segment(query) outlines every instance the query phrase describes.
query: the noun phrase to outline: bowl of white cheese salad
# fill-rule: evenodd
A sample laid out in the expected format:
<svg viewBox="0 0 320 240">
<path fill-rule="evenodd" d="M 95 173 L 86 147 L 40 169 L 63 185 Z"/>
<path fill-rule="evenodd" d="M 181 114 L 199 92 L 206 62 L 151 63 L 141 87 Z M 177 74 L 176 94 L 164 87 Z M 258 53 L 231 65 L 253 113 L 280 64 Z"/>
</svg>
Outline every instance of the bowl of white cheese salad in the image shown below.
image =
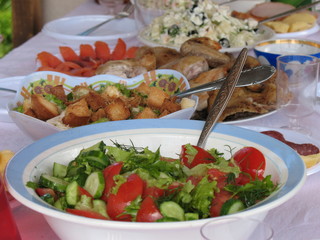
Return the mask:
<svg viewBox="0 0 320 240">
<path fill-rule="evenodd" d="M 273 38 L 274 36 L 274 31 L 267 27 L 259 25 L 257 21 L 251 18 L 243 20 L 235 18 L 231 14 L 232 11 L 229 6 L 216 4 L 210 0 L 199 1 L 189 0 L 172 1 L 167 4 L 161 15 L 156 17 L 147 25 L 141 30 L 138 36 L 139 40 L 146 45 L 155 46 L 165 46 L 179 49 L 180 45 L 187 40 L 194 37 L 208 37 L 220 43 L 222 47 L 221 52 L 239 52 L 243 47 L 252 48 L 256 42 Z"/>
<path fill-rule="evenodd" d="M 22 204 L 44 215 L 48 223 L 59 238 L 67 240 L 76 239 L 118 239 L 147 240 L 201 239 L 200 228 L 206 223 L 216 218 L 222 219 L 231 217 L 264 219 L 268 211 L 286 202 L 297 193 L 305 181 L 306 173 L 304 163 L 294 150 L 275 139 L 257 132 L 231 125 L 217 124 L 211 132 L 204 148 L 198 148 L 196 144 L 204 124 L 203 121 L 171 119 L 146 119 L 138 120 L 117 121 L 84 126 L 63 131 L 46 137 L 35 142 L 16 154 L 8 164 L 6 174 L 9 192 Z M 238 239 L 249 239 L 254 226 L 242 228 Z"/>
</svg>

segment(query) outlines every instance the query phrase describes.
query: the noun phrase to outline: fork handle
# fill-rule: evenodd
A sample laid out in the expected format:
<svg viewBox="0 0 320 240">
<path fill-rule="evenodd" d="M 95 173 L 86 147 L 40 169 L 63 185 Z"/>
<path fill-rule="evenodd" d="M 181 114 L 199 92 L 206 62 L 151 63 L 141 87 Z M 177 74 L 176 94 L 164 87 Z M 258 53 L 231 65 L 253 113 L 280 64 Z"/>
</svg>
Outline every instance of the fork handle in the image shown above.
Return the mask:
<svg viewBox="0 0 320 240">
<path fill-rule="evenodd" d="M 118 17 L 116 16 L 114 17 L 113 17 L 102 22 L 90 28 L 89 29 L 78 34 L 80 36 L 86 36 L 93 32 L 94 31 L 101 26 L 115 19 L 120 18 L 118 15 Z"/>
</svg>

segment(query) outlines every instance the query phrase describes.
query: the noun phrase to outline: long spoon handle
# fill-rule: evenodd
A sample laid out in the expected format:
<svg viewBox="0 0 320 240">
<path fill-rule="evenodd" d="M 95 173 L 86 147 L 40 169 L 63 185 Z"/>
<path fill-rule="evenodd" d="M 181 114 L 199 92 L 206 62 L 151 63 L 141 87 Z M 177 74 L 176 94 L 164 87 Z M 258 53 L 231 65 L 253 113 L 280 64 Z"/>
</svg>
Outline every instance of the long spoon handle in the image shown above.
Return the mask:
<svg viewBox="0 0 320 240">
<path fill-rule="evenodd" d="M 239 78 L 247 57 L 248 49 L 244 48 L 240 53 L 235 62 L 227 78 L 222 85 L 212 106 L 209 111 L 207 118 L 197 143 L 197 146 L 203 148 L 212 129 L 226 107 L 231 97 Z"/>
</svg>

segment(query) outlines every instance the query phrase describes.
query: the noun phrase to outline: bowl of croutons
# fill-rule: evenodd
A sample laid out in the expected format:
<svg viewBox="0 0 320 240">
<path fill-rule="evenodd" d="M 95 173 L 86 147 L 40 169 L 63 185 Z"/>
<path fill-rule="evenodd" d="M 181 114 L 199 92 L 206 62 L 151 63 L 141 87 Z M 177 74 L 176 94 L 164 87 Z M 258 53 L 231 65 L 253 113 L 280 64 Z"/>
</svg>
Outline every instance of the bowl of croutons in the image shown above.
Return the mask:
<svg viewBox="0 0 320 240">
<path fill-rule="evenodd" d="M 198 96 L 192 96 L 181 99 L 174 95 L 190 88 L 188 81 L 182 74 L 174 70 L 161 69 L 148 72 L 130 79 L 120 77 L 112 75 L 99 75 L 88 78 L 82 78 L 69 76 L 65 74 L 50 71 L 36 72 L 26 76 L 19 89 L 13 101 L 8 103 L 8 109 L 9 115 L 21 130 L 33 139 L 36 140 L 57 132 L 81 126 L 111 121 L 118 121 L 132 119 L 154 119 L 159 118 L 186 119 L 190 119 L 196 110 L 198 102 Z"/>
</svg>

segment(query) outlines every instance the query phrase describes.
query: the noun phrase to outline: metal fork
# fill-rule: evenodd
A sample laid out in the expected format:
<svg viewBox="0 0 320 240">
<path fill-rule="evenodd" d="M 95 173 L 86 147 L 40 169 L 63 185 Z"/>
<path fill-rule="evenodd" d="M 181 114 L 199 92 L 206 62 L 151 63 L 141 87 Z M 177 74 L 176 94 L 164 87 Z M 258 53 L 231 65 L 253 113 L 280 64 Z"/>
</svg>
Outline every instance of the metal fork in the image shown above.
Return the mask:
<svg viewBox="0 0 320 240">
<path fill-rule="evenodd" d="M 93 32 L 94 31 L 101 26 L 113 20 L 117 19 L 126 18 L 124 17 L 129 17 L 132 12 L 133 12 L 134 8 L 133 4 L 130 3 L 126 4 L 122 11 L 121 11 L 115 15 L 115 16 L 92 27 L 76 35 L 81 36 L 86 36 Z"/>
</svg>

